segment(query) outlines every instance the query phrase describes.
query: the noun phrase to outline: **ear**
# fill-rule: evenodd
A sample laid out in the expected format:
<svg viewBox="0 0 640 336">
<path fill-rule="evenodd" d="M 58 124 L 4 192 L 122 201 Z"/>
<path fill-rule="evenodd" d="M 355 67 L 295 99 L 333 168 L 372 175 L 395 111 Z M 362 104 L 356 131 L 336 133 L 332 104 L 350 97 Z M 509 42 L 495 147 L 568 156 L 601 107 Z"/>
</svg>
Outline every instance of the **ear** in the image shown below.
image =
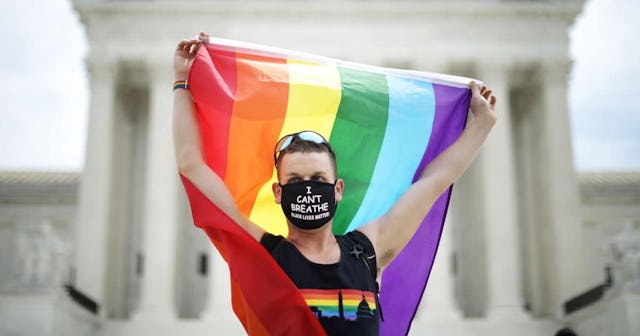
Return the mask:
<svg viewBox="0 0 640 336">
<path fill-rule="evenodd" d="M 344 187 L 344 183 L 343 179 L 338 179 L 336 182 L 334 189 L 335 193 L 335 198 L 336 202 L 338 202 L 342 200 L 342 194 Z"/>
<path fill-rule="evenodd" d="M 272 182 L 272 189 L 274 196 L 276 205 L 281 203 L 282 188 L 279 184 L 278 182 L 274 182 L 273 184 Z"/>
</svg>

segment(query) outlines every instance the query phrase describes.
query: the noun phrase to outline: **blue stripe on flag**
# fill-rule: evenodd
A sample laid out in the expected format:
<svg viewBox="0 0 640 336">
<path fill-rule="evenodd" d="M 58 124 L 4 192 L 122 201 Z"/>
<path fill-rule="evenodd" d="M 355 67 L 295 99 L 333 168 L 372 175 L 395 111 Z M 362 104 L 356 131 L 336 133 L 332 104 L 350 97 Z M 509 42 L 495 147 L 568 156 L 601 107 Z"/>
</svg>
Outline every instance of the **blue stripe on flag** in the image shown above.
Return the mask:
<svg viewBox="0 0 640 336">
<path fill-rule="evenodd" d="M 366 194 L 358 211 L 348 227 L 347 232 L 357 229 L 361 225 L 386 213 L 411 184 L 417 169 L 429 143 L 435 114 L 435 95 L 432 83 L 413 79 L 387 76 L 389 99 L 389 117 L 385 134 L 374 172 Z"/>
</svg>

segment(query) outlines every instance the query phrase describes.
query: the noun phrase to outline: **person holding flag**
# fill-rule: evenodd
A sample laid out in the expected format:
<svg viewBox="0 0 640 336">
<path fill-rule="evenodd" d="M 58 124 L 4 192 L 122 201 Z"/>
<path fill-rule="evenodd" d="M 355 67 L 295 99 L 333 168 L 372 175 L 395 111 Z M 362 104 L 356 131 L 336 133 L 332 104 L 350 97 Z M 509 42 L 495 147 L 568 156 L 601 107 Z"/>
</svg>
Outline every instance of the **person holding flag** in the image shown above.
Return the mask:
<svg viewBox="0 0 640 336">
<path fill-rule="evenodd" d="M 436 200 L 461 176 L 474 159 L 497 119 L 495 108 L 496 98 L 486 86 L 479 87 L 474 81 L 468 84 L 471 94 L 470 108 L 473 117 L 456 141 L 429 163 L 420 173 L 415 181 L 400 197 L 385 214 L 367 222 L 356 229 L 343 235 L 335 235 L 332 231 L 334 213 L 349 188 L 339 176 L 334 148 L 322 135 L 308 129 L 283 136 L 274 146 L 273 157 L 278 180 L 272 186 L 275 203 L 279 203 L 286 218 L 288 237 L 272 235 L 240 211 L 223 178 L 207 165 L 203 153 L 197 106 L 186 83 L 194 58 L 200 47 L 208 41 L 209 35 L 201 33 L 198 37 L 179 41 L 175 51 L 173 65 L 175 79 L 173 99 L 173 128 L 176 163 L 180 174 L 212 203 L 265 248 L 297 288 L 313 314 L 328 335 L 379 335 L 380 320 L 384 318 L 378 297 L 377 275 L 390 264 L 412 237 Z M 251 160 L 251 152 L 246 159 Z"/>
</svg>

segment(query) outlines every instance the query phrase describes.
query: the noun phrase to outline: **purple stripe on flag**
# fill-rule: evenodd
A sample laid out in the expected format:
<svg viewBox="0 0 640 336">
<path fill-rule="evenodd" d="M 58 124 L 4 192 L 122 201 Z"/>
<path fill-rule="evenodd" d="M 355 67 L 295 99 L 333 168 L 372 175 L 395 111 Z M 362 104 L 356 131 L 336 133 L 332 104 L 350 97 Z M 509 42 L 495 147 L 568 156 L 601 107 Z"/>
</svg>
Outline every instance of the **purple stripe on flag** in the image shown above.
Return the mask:
<svg viewBox="0 0 640 336">
<path fill-rule="evenodd" d="M 407 335 L 412 321 L 424 291 L 433 263 L 439 242 L 451 192 L 450 187 L 435 203 L 408 244 L 384 271 L 382 279 L 380 299 L 385 321 L 381 323 L 381 336 Z M 436 100 L 436 110 L 432 134 L 428 145 L 414 178 L 415 180 L 425 166 L 457 139 L 465 126 L 468 108 L 471 96 L 470 90 L 433 84 Z"/>
</svg>

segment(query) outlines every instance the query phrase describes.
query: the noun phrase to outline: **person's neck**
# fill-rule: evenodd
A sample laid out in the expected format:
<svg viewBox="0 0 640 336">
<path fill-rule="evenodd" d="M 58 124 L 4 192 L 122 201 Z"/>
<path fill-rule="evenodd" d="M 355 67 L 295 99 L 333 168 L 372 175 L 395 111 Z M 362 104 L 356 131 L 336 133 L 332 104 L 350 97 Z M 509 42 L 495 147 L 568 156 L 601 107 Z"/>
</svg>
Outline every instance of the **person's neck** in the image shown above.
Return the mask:
<svg viewBox="0 0 640 336">
<path fill-rule="evenodd" d="M 338 245 L 334 235 L 333 236 L 331 222 L 322 227 L 314 230 L 301 230 L 292 225 L 289 226 L 289 233 L 288 240 L 308 259 L 313 262 L 323 264 L 330 264 L 338 262 L 340 257 L 340 253 Z"/>
</svg>

